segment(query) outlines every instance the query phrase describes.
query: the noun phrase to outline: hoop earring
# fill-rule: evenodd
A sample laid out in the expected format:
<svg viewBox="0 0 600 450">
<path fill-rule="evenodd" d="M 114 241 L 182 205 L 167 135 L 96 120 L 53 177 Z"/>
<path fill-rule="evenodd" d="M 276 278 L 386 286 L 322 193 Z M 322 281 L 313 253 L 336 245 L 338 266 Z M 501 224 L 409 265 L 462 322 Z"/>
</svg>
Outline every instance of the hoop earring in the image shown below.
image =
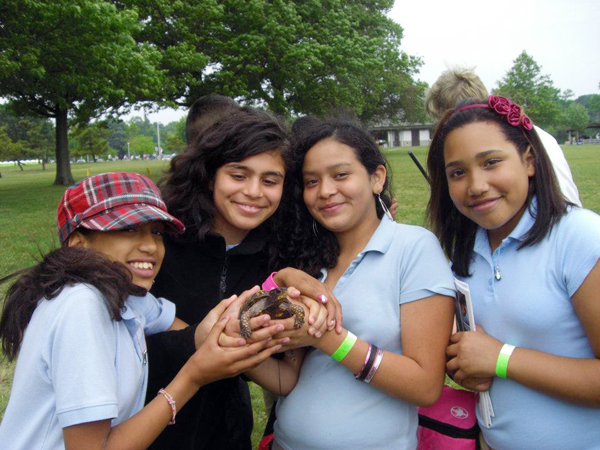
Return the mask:
<svg viewBox="0 0 600 450">
<path fill-rule="evenodd" d="M 390 220 L 394 221 L 394 219 L 391 214 L 388 208 L 385 204 L 381 198 L 380 194 L 378 192 L 377 197 L 377 198 L 384 213 Z"/>
<path fill-rule="evenodd" d="M 318 237 L 318 229 L 317 224 L 315 219 L 313 219 L 312 228 L 313 232 L 316 237 Z"/>
</svg>

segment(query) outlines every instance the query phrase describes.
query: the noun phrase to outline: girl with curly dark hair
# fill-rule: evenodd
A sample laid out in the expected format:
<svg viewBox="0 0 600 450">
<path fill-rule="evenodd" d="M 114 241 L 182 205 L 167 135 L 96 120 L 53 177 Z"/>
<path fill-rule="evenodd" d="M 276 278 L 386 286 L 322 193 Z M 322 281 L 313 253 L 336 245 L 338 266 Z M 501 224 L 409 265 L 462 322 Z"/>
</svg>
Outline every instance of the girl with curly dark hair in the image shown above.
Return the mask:
<svg viewBox="0 0 600 450">
<path fill-rule="evenodd" d="M 373 138 L 359 126 L 346 121 L 305 119 L 295 126 L 295 154 L 298 164 L 294 179 L 295 209 L 287 228 L 281 230 L 290 245 L 281 249 L 280 259 L 321 278 L 333 291 L 344 308 L 344 329 L 341 335 L 329 331 L 320 337 L 306 337 L 304 341 L 315 348 L 306 353 L 295 389 L 278 401 L 274 448 L 292 449 L 367 448 L 390 449 L 417 448 L 417 405 L 432 405 L 440 395 L 444 381 L 445 347 L 451 332 L 454 289 L 452 276 L 442 251 L 434 235 L 423 228 L 395 223 L 388 215 L 391 196 L 387 164 Z"/>
<path fill-rule="evenodd" d="M 306 314 L 310 332 L 320 334 L 333 326 L 332 319 L 341 327 L 341 313 L 335 309 L 335 300 L 328 288 L 302 272 L 273 262 L 277 246 L 273 239 L 276 230 L 291 219 L 279 212 L 280 204 L 286 201 L 289 189 L 289 174 L 291 167 L 289 131 L 284 123 L 269 113 L 254 108 L 237 106 L 229 99 L 218 96 L 202 97 L 191 109 L 187 122 L 191 140 L 185 152 L 172 159 L 170 167 L 160 185 L 169 210 L 183 221 L 187 229 L 184 235 L 166 237 L 167 256 L 152 291 L 155 295 L 169 297 L 177 306 L 178 316 L 189 323 L 199 322 L 222 299 L 262 282 L 274 271 L 273 280 L 280 286 L 294 286 L 309 297 L 315 298 L 324 295 L 331 300 L 326 303 L 331 317 L 326 324 L 328 310 L 315 302 L 303 299 L 310 307 Z M 251 447 L 252 409 L 246 380 L 237 377 L 204 387 L 192 400 L 181 416 L 178 424 L 165 430 L 152 448 L 180 448 L 199 449 L 228 448 L 245 449 Z M 151 367 L 149 395 L 165 382 L 189 356 L 191 337 L 180 332 L 158 334 L 149 339 L 150 357 L 158 363 Z M 281 384 L 270 376 L 274 373 L 284 373 L 297 362 L 286 356 L 279 364 L 270 359 L 260 366 L 244 375 L 277 393 L 285 393 L 293 387 L 293 382 Z M 233 322 L 226 329 L 233 335 L 240 332 Z M 293 326 L 293 318 L 284 323 L 290 330 Z M 303 329 L 294 332 L 295 337 L 308 330 Z"/>
</svg>

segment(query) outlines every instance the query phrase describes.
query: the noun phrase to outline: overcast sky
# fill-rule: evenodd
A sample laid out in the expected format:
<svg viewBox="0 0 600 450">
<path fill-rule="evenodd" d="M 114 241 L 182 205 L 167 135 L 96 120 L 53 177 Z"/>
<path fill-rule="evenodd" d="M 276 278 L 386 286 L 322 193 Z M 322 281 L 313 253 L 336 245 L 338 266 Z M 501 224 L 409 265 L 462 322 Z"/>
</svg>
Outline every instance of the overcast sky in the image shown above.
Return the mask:
<svg viewBox="0 0 600 450">
<path fill-rule="evenodd" d="M 576 96 L 600 93 L 600 0 L 594 0 L 423 0 L 397 0 L 390 16 L 405 29 L 401 47 L 408 54 L 422 57 L 424 63 L 421 68 L 419 78 L 431 85 L 446 67 L 455 65 L 475 67 L 478 74 L 489 89 L 493 89 L 511 67 L 514 60 L 524 49 L 541 67 L 541 72 L 550 76 L 556 87 L 562 90 L 571 89 Z"/>
<path fill-rule="evenodd" d="M 390 16 L 405 29 L 401 47 L 407 54 L 421 57 L 424 63 L 417 78 L 431 85 L 445 68 L 458 65 L 473 67 L 489 89 L 493 89 L 511 67 L 514 60 L 524 49 L 541 67 L 541 72 L 550 76 L 556 87 L 562 90 L 570 89 L 578 96 L 586 94 L 600 93 L 600 0 L 397 0 Z M 168 123 L 185 115 L 185 111 L 166 110 L 149 116 L 150 120 Z"/>
</svg>

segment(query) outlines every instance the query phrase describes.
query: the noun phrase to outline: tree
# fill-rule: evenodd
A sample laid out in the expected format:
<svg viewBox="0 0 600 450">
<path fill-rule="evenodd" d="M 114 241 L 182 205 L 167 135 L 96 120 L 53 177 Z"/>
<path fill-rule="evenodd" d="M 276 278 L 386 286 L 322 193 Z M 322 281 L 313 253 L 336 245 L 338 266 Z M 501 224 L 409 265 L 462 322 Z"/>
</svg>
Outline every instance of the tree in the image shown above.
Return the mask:
<svg viewBox="0 0 600 450">
<path fill-rule="evenodd" d="M 570 132 L 575 130 L 577 133 L 577 138 L 579 138 L 579 133 L 585 129 L 589 123 L 589 117 L 585 107 L 573 101 L 561 110 L 561 116 L 562 129 Z"/>
<path fill-rule="evenodd" d="M 412 79 L 421 61 L 400 51 L 402 28 L 385 15 L 393 5 L 392 0 L 296 0 L 292 1 L 236 0 L 189 0 L 185 2 L 174 2 L 167 0 L 148 0 L 138 6 L 143 28 L 138 36 L 139 42 L 150 43 L 162 51 L 161 67 L 169 73 L 165 96 L 183 105 L 189 105 L 202 94 L 218 93 L 270 109 L 284 115 L 307 113 L 323 115 L 333 110 L 349 109 L 366 122 L 380 115 L 394 117 L 401 113 L 408 119 L 417 108 L 424 87 Z M 124 0 L 117 3 L 129 7 L 138 2 Z"/>
<path fill-rule="evenodd" d="M 156 145 L 152 138 L 148 136 L 141 135 L 137 135 L 132 138 L 130 142 L 131 155 L 140 155 L 138 156 L 154 154 Z"/>
<path fill-rule="evenodd" d="M 79 144 L 78 153 L 81 155 L 90 155 L 95 163 L 98 156 L 108 153 L 109 149 L 108 140 L 110 133 L 105 124 L 95 123 L 87 126 L 78 128 L 75 132 Z"/>
<path fill-rule="evenodd" d="M 70 118 L 81 124 L 105 111 L 116 112 L 119 108 L 137 101 L 157 99 L 163 80 L 162 72 L 157 69 L 160 54 L 150 46 L 136 43 L 132 36 L 139 30 L 138 16 L 133 10 L 125 9 L 118 10 L 112 3 L 100 0 L 4 0 L 0 9 L 0 95 L 8 98 L 17 111 L 56 119 L 56 154 L 57 170 L 55 184 L 67 185 L 73 182 L 69 163 L 68 128 Z"/>
<path fill-rule="evenodd" d="M 107 125 L 110 132 L 110 135 L 108 139 L 108 143 L 110 147 L 116 151 L 119 158 L 122 159 L 127 153 L 127 147 L 128 137 L 127 126 L 124 122 L 120 121 L 109 121 Z"/>
<path fill-rule="evenodd" d="M 11 112 L 10 105 L 0 105 L 0 127 L 5 127 L 5 132 L 12 142 L 20 147 L 18 160 L 24 159 L 37 158 L 42 162 L 43 171 L 52 147 L 54 130 L 51 122 L 47 119 L 23 116 L 18 116 Z M 10 153 L 15 153 L 13 149 Z"/>
<path fill-rule="evenodd" d="M 591 122 L 600 123 L 600 95 L 596 94 L 589 94 L 578 97 L 575 101 L 585 107 L 588 113 Z"/>
<path fill-rule="evenodd" d="M 513 67 L 508 71 L 503 79 L 498 82 L 498 87 L 493 90 L 494 94 L 508 97 L 523 107 L 526 113 L 536 124 L 543 128 L 555 125 L 559 122 L 560 118 L 559 96 L 560 90 L 554 87 L 550 76 L 541 74 L 541 68 L 530 55 L 523 51 L 513 62 Z"/>
<path fill-rule="evenodd" d="M 0 127 L 0 161 L 14 161 L 19 167 L 22 172 L 23 170 L 23 164 L 20 160 L 27 159 L 27 148 L 22 141 L 13 142 L 6 131 L 6 127 Z"/>
</svg>

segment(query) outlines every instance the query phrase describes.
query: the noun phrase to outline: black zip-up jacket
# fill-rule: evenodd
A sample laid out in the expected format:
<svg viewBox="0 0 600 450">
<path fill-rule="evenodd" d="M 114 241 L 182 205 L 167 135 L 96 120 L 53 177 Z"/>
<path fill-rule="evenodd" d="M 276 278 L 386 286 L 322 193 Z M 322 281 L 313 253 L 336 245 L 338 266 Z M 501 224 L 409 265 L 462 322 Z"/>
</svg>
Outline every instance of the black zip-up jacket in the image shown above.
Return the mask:
<svg viewBox="0 0 600 450">
<path fill-rule="evenodd" d="M 166 298 L 176 303 L 176 316 L 190 324 L 197 324 L 223 299 L 262 283 L 268 275 L 264 233 L 259 230 L 254 230 L 237 246 L 227 252 L 223 236 L 209 232 L 202 241 L 187 233 L 178 237 L 166 236 L 164 240 L 166 253 L 162 266 L 151 291 L 155 296 Z M 219 381 L 205 386 L 177 413 L 176 424 L 167 427 L 150 448 L 155 449 L 168 449 L 245 450 L 251 448 L 252 408 L 247 383 L 238 377 Z M 161 333 L 147 337 L 149 357 L 149 378 L 146 403 L 155 398 L 159 389 L 167 385 L 195 350 L 194 343 L 195 325 L 184 330 Z"/>
</svg>

